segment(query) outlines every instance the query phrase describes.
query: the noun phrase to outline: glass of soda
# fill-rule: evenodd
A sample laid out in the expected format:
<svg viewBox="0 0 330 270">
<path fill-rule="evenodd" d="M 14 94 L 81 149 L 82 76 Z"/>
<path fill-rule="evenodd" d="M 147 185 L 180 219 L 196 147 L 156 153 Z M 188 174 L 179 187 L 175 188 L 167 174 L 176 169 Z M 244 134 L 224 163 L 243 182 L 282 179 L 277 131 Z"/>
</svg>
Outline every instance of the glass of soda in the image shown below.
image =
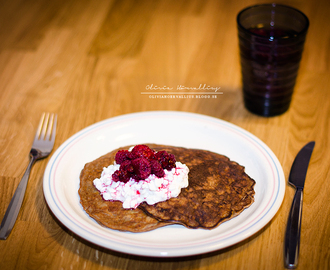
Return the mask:
<svg viewBox="0 0 330 270">
<path fill-rule="evenodd" d="M 239 12 L 237 16 L 237 22 L 241 64 L 243 92 L 244 106 L 251 112 L 255 114 L 268 117 L 282 114 L 288 110 L 292 97 L 294 87 L 304 46 L 306 36 L 309 25 L 309 21 L 305 14 L 298 10 L 288 6 L 276 4 L 262 4 L 248 7 Z"/>
</svg>

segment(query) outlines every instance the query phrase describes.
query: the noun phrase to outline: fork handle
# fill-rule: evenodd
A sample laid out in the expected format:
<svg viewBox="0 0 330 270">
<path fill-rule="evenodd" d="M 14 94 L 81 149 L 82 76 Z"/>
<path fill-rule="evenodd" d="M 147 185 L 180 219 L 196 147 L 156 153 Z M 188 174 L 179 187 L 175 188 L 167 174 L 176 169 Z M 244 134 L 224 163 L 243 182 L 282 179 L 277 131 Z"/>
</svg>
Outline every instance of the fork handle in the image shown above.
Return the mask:
<svg viewBox="0 0 330 270">
<path fill-rule="evenodd" d="M 0 226 L 0 239 L 3 240 L 7 239 L 15 223 L 22 204 L 26 189 L 31 169 L 36 160 L 36 157 L 32 156 L 31 155 L 30 161 L 26 170 L 13 196 L 7 209 L 3 219 Z"/>
</svg>

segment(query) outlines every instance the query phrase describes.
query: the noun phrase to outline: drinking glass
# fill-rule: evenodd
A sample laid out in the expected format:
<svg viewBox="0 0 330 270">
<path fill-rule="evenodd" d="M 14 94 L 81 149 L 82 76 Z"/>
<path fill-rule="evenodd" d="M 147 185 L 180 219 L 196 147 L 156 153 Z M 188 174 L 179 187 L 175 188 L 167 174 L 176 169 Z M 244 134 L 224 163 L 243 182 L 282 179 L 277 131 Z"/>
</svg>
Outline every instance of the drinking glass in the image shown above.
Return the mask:
<svg viewBox="0 0 330 270">
<path fill-rule="evenodd" d="M 305 14 L 298 10 L 288 6 L 276 4 L 265 4 L 248 7 L 239 12 L 237 20 L 242 78 L 244 106 L 253 113 L 263 116 L 274 116 L 282 114 L 288 110 L 292 97 L 294 87 L 304 46 L 306 36 L 309 25 L 309 21 Z"/>
</svg>

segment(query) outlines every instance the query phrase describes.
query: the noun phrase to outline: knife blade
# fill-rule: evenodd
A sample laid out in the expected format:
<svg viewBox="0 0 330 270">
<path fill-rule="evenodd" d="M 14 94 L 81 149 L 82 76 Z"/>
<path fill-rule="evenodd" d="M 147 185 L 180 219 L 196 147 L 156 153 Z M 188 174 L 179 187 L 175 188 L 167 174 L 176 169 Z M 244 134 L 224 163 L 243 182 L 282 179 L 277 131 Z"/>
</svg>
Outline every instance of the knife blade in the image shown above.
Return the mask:
<svg viewBox="0 0 330 270">
<path fill-rule="evenodd" d="M 290 211 L 288 219 L 285 237 L 285 246 L 284 250 L 285 254 L 285 264 L 286 268 L 292 269 L 297 267 L 299 255 L 300 239 L 301 226 L 302 212 L 303 194 L 303 190 L 310 159 L 315 145 L 314 141 L 308 143 L 300 150 L 295 159 L 292 165 L 289 177 L 289 183 L 294 186 L 296 190 Z"/>
</svg>

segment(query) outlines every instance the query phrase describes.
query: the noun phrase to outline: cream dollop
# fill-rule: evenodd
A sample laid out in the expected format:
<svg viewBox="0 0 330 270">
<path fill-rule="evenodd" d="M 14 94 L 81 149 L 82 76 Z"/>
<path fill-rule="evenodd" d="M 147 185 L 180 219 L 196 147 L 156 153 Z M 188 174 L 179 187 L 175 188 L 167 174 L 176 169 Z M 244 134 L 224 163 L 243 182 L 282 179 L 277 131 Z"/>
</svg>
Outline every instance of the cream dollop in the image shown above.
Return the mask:
<svg viewBox="0 0 330 270">
<path fill-rule="evenodd" d="M 116 182 L 112 180 L 112 174 L 119 169 L 120 165 L 114 164 L 104 168 L 101 174 L 101 177 L 96 179 L 93 181 L 94 185 L 100 192 L 104 200 L 117 200 L 123 202 L 123 208 L 127 209 L 136 207 L 143 202 L 146 202 L 150 205 L 176 197 L 180 194 L 182 188 L 188 187 L 188 178 L 189 168 L 180 162 L 176 162 L 176 167 L 170 170 L 164 170 L 165 174 L 161 179 L 152 174 L 144 180 L 137 181 L 132 178 L 126 183 L 118 181 Z"/>
</svg>

